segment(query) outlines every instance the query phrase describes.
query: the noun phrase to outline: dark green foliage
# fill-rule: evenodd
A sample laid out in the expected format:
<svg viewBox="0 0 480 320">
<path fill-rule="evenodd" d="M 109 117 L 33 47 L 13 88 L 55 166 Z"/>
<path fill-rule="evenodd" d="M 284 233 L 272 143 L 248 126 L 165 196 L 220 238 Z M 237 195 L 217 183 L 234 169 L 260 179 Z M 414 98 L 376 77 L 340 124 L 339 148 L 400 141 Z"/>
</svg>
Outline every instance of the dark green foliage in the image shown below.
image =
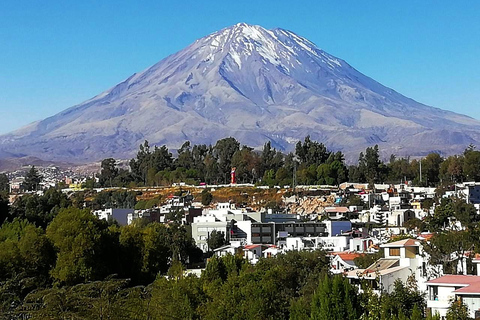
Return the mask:
<svg viewBox="0 0 480 320">
<path fill-rule="evenodd" d="M 165 218 L 167 223 L 169 222 L 173 222 L 179 224 L 180 224 L 185 215 L 185 212 L 184 207 L 176 207 L 174 206 L 169 209 L 168 213 L 166 213 Z"/>
<path fill-rule="evenodd" d="M 415 308 L 422 313 L 426 306 L 425 298 L 423 294 L 418 291 L 417 285 L 413 277 L 411 276 L 405 285 L 400 280 L 396 280 L 394 284 L 394 291 L 390 294 L 384 294 L 382 297 L 382 311 L 387 320 L 390 317 L 402 315 L 410 318 Z"/>
<path fill-rule="evenodd" d="M 365 206 L 365 202 L 362 200 L 360 196 L 352 194 L 348 195 L 350 196 L 344 198 L 343 201 L 342 201 L 345 206 L 360 206 L 364 207 Z"/>
<path fill-rule="evenodd" d="M 131 209 L 135 208 L 137 202 L 136 197 L 136 193 L 132 191 L 120 190 L 122 191 L 104 191 L 100 192 L 95 196 L 92 204 L 95 209 L 108 208 L 127 208 Z"/>
<path fill-rule="evenodd" d="M 351 285 L 348 280 L 340 276 L 333 276 L 325 275 L 321 280 L 317 289 L 312 299 L 311 316 L 311 320 L 353 320 L 358 319 L 363 312 L 360 302 L 360 298 L 356 288 Z"/>
<path fill-rule="evenodd" d="M 213 195 L 206 189 L 203 189 L 201 195 L 201 203 L 206 206 L 210 204 L 211 203 L 213 199 Z"/>
<path fill-rule="evenodd" d="M 55 253 L 51 244 L 46 237 L 43 230 L 24 220 L 15 219 L 12 223 L 6 222 L 0 227 L 0 315 L 4 312 L 9 312 L 12 308 L 21 303 L 21 301 L 27 293 L 40 287 L 48 285 L 50 282 L 49 272 L 55 261 Z"/>
<path fill-rule="evenodd" d="M 136 288 L 128 288 L 128 280 L 113 280 L 99 281 L 67 287 L 57 288 L 52 288 L 33 292 L 25 298 L 25 306 L 21 308 L 19 313 L 33 319 L 132 319 L 140 315 L 135 304 L 141 301 L 141 295 Z"/>
<path fill-rule="evenodd" d="M 468 307 L 459 300 L 455 301 L 453 301 L 450 307 L 447 312 L 446 319 L 447 320 L 467 320 L 471 319 L 469 315 Z"/>
<path fill-rule="evenodd" d="M 171 262 L 176 259 L 185 265 L 189 261 L 192 263 L 197 262 L 201 256 L 196 248 L 192 239 L 187 236 L 186 229 L 182 226 L 175 225 L 167 226 L 157 223 L 151 223 L 144 227 L 128 226 L 121 228 L 119 241 L 122 260 L 122 269 L 119 273 L 123 276 L 132 278 L 134 283 L 150 283 L 159 273 L 165 274 L 171 266 Z"/>
<path fill-rule="evenodd" d="M 252 183 L 256 181 L 258 173 L 260 170 L 260 164 L 261 160 L 259 156 L 254 152 L 252 148 L 243 145 L 242 149 L 238 150 L 233 154 L 231 162 L 231 166 L 236 168 L 236 175 L 237 183 Z"/>
<path fill-rule="evenodd" d="M 471 181 L 480 181 L 480 151 L 475 150 L 474 146 L 470 145 L 464 152 L 463 174 L 466 180 Z"/>
<path fill-rule="evenodd" d="M 108 158 L 101 161 L 101 171 L 99 177 L 99 182 L 102 187 L 112 187 L 113 185 L 113 181 L 117 175 L 118 174 L 118 170 L 116 167 L 116 163 L 115 159 L 111 158 Z"/>
<path fill-rule="evenodd" d="M 480 217 L 476 214 L 476 208 L 471 204 L 467 204 L 464 199 L 456 198 L 443 198 L 440 204 L 436 207 L 433 215 L 427 217 L 427 222 L 429 227 L 431 231 L 441 231 L 445 229 L 449 224 L 450 217 L 456 220 L 461 222 L 462 226 L 469 228 L 474 228 L 479 220 Z"/>
<path fill-rule="evenodd" d="M 9 180 L 6 174 L 2 173 L 0 175 L 0 193 L 3 192 L 9 192 Z"/>
<path fill-rule="evenodd" d="M 114 273 L 112 269 L 117 265 L 117 261 L 112 261 L 108 259 L 116 255 L 111 251 L 115 246 L 110 236 L 108 227 L 105 221 L 99 220 L 88 210 L 82 210 L 74 208 L 62 209 L 47 228 L 47 237 L 51 241 L 57 252 L 57 262 L 51 273 L 54 280 L 60 283 L 69 285 L 87 281 L 102 279 L 110 273 Z"/>
<path fill-rule="evenodd" d="M 329 157 L 331 153 L 327 149 L 322 143 L 319 143 L 310 139 L 310 136 L 306 136 L 303 145 L 300 140 L 296 145 L 295 151 L 296 155 L 300 161 L 300 164 L 304 164 L 307 167 L 311 165 L 317 166 L 321 164 L 326 162 Z"/>
<path fill-rule="evenodd" d="M 10 218 L 10 210 L 8 193 L 4 192 L 0 192 L 0 225 L 6 220 Z"/>
<path fill-rule="evenodd" d="M 130 165 L 132 176 L 135 181 L 144 185 L 158 185 L 158 180 L 156 176 L 158 172 L 171 170 L 173 167 L 173 157 L 166 146 L 159 147 L 155 146 L 153 152 L 150 148 L 148 141 L 145 141 L 143 145 L 141 145 L 136 158 L 130 161 Z"/>
<path fill-rule="evenodd" d="M 208 238 L 207 240 L 208 248 L 211 250 L 213 250 L 222 246 L 226 244 L 225 234 L 222 232 L 214 230 L 210 233 Z"/>
<path fill-rule="evenodd" d="M 250 265 L 240 256 L 229 255 L 222 257 L 212 257 L 201 277 L 183 275 L 183 263 L 175 258 L 168 271 L 169 279 L 160 276 L 149 286 L 135 286 L 136 282 L 110 276 L 102 280 L 36 290 L 9 300 L 8 305 L 3 308 L 5 315 L 14 315 L 30 319 L 184 319 L 333 319 L 423 319 L 424 301 L 413 284 L 395 283 L 394 293 L 377 296 L 368 290 L 362 295 L 344 277 L 327 275 L 328 259 L 322 251 L 312 252 L 293 252 L 262 260 L 255 266 Z M 126 247 L 122 260 L 134 260 L 139 264 L 130 271 L 130 275 L 145 267 L 154 268 L 163 255 L 170 255 L 157 243 L 169 238 L 167 229 L 163 230 L 161 225 L 141 229 L 129 227 L 120 230 L 122 246 Z M 13 290 L 12 284 L 1 283 L 0 295 Z M 128 252 L 138 255 L 124 256 Z"/>
<path fill-rule="evenodd" d="M 62 192 L 54 188 L 50 188 L 42 195 L 30 194 L 19 197 L 14 203 L 10 209 L 10 219 L 18 218 L 28 220 L 28 221 L 44 228 L 48 225 L 57 214 L 60 209 L 68 207 L 72 204 L 70 199 Z"/>
<path fill-rule="evenodd" d="M 127 187 L 133 180 L 132 174 L 126 169 L 121 169 L 117 168 L 116 164 L 116 160 L 112 158 L 106 158 L 101 163 L 101 171 L 99 177 L 98 175 L 99 181 L 99 185 L 102 187 Z M 85 186 L 88 187 L 94 187 L 92 186 Z"/>
<path fill-rule="evenodd" d="M 25 180 L 22 186 L 24 190 L 31 191 L 37 190 L 41 187 L 39 185 L 42 180 L 42 178 L 35 167 L 36 166 L 32 166 L 25 176 Z"/>
<path fill-rule="evenodd" d="M 233 166 L 237 168 L 237 182 L 242 183 L 259 183 L 270 186 L 283 186 L 292 184 L 293 171 L 296 167 L 298 184 L 317 184 L 337 185 L 347 181 L 367 183 L 372 187 L 374 183 L 394 183 L 413 181 L 413 185 L 436 186 L 442 181 L 448 183 L 480 179 L 480 153 L 472 146 L 466 149 L 463 155 L 450 157 L 444 160 L 438 153 L 431 153 L 421 159 L 398 158 L 392 154 L 387 164 L 382 161 L 378 145 L 366 148 L 359 156 L 358 164 L 346 167 L 343 152 L 331 152 L 321 143 L 311 140 L 309 136 L 297 143 L 295 153 L 285 155 L 273 148 L 270 141 L 266 142 L 260 153 L 247 146 L 240 147 L 239 141 L 231 137 L 219 140 L 214 146 L 193 145 L 187 140 L 181 147 L 175 160 L 165 145 L 151 147 L 147 140 L 140 146 L 136 157 L 129 162 L 130 171 L 117 168 L 112 158 L 102 160 L 102 171 L 99 177 L 101 185 L 121 187 L 132 186 L 155 186 L 166 185 L 176 182 L 185 182 L 189 184 L 208 183 L 228 183 L 230 179 L 230 171 Z M 89 180 L 84 186 L 92 189 L 95 185 L 93 180 Z M 422 175 L 420 178 L 420 161 L 422 165 Z"/>
<path fill-rule="evenodd" d="M 230 175 L 232 164 L 232 159 L 234 154 L 239 150 L 240 144 L 235 138 L 229 137 L 217 141 L 215 145 L 213 150 L 215 158 L 218 159 L 218 175 L 219 181 L 225 183 L 229 183 L 230 179 Z"/>
</svg>

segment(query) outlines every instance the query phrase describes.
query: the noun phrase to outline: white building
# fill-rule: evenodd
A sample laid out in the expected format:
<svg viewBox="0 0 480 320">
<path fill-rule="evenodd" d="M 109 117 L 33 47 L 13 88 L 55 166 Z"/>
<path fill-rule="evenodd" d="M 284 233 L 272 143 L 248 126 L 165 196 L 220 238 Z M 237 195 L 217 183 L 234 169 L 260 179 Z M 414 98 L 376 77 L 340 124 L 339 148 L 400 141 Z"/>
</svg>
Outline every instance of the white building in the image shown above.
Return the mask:
<svg viewBox="0 0 480 320">
<path fill-rule="evenodd" d="M 354 270 L 358 268 L 355 263 L 354 259 L 361 256 L 361 253 L 350 252 L 344 251 L 346 252 L 333 252 L 331 255 L 331 260 L 330 264 L 331 268 L 330 271 L 334 274 L 342 274 L 349 271 Z"/>
<path fill-rule="evenodd" d="M 350 236 L 336 236 L 334 237 L 287 237 L 285 240 L 285 246 L 283 249 L 286 251 L 295 250 L 293 251 L 310 250 L 315 250 L 320 249 L 328 251 L 344 251 L 349 249 L 349 244 Z"/>
<path fill-rule="evenodd" d="M 441 277 L 427 282 L 428 289 L 427 302 L 427 308 L 430 309 L 432 314 L 438 313 L 444 320 L 446 314 L 453 301 L 461 300 L 469 309 L 469 316 L 476 319 L 480 316 L 480 276 L 466 275 L 445 275 Z"/>
<path fill-rule="evenodd" d="M 394 288 L 393 284 L 398 279 L 405 283 L 409 276 L 414 276 L 420 291 L 426 292 L 426 282 L 432 278 L 434 274 L 442 273 L 438 266 L 434 267 L 428 265 L 428 258 L 424 253 L 421 244 L 421 240 L 411 239 L 407 239 L 381 245 L 380 247 L 384 250 L 384 258 L 378 260 L 366 269 L 359 269 L 348 272 L 347 277 L 354 283 L 358 283 L 363 279 L 371 283 L 372 288 L 378 292 L 385 291 L 391 293 Z"/>
<path fill-rule="evenodd" d="M 108 209 L 98 210 L 93 211 L 93 214 L 96 215 L 99 219 L 103 219 L 108 221 L 112 220 L 116 220 L 120 225 L 124 226 L 128 224 L 128 214 L 133 215 L 134 211 L 134 209 L 117 208 L 112 208 Z"/>
</svg>

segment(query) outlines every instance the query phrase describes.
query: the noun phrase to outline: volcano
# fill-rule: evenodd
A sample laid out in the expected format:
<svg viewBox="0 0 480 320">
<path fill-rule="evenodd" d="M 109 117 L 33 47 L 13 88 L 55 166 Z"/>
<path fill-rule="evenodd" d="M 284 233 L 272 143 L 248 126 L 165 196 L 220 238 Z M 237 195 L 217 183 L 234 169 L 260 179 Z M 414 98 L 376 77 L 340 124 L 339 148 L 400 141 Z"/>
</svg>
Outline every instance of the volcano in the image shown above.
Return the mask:
<svg viewBox="0 0 480 320">
<path fill-rule="evenodd" d="M 445 155 L 462 152 L 468 144 L 477 144 L 480 140 L 480 122 L 470 117 L 428 106 L 408 98 L 362 74 L 343 60 L 327 53 L 308 40 L 290 31 L 279 28 L 270 30 L 257 26 L 240 23 L 201 38 L 182 50 L 169 56 L 142 72 L 134 74 L 114 87 L 84 102 L 57 114 L 0 137 L 0 157 L 34 156 L 46 160 L 77 162 L 89 162 L 109 157 L 128 158 L 134 155 L 143 141 L 148 140 L 151 145 L 165 145 L 174 150 L 187 140 L 194 144 L 213 144 L 219 139 L 231 136 L 236 138 L 243 144 L 258 148 L 268 140 L 278 149 L 289 151 L 306 136 L 323 143 L 331 150 L 344 152 L 348 158 L 353 159 L 368 146 L 377 144 L 384 155 L 419 156 L 435 151 Z"/>
</svg>

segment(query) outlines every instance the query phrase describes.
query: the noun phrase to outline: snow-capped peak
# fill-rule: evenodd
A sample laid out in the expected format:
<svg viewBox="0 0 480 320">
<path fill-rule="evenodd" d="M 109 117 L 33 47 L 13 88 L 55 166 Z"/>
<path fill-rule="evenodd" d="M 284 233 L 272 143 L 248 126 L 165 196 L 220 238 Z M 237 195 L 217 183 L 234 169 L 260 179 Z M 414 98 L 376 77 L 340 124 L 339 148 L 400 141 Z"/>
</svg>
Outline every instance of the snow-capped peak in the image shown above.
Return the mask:
<svg viewBox="0 0 480 320">
<path fill-rule="evenodd" d="M 252 55 L 259 55 L 266 64 L 283 65 L 287 70 L 294 60 L 297 64 L 303 64 L 302 60 L 314 60 L 332 70 L 342 67 L 342 61 L 326 53 L 320 49 L 312 42 L 290 31 L 279 28 L 269 30 L 257 25 L 251 25 L 244 23 L 239 23 L 229 27 L 225 28 L 206 37 L 200 40 L 203 44 L 204 50 L 208 51 L 207 56 L 207 61 L 213 61 L 228 56 L 241 68 L 243 63 L 242 60 Z"/>
</svg>

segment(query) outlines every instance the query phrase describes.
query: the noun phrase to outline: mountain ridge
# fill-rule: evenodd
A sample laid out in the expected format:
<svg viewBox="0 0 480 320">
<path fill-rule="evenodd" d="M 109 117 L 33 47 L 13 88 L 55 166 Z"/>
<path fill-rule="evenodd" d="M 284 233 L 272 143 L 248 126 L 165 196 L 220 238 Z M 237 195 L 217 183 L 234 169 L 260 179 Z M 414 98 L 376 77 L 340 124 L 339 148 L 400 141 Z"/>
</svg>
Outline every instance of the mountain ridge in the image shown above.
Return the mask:
<svg viewBox="0 0 480 320">
<path fill-rule="evenodd" d="M 461 152 L 468 144 L 480 142 L 480 122 L 469 117 L 425 105 L 404 96 L 357 71 L 345 61 L 327 53 L 308 40 L 290 31 L 279 28 L 268 30 L 261 27 L 240 23 L 213 33 L 195 41 L 184 49 L 165 58 L 141 72 L 135 73 L 115 86 L 86 101 L 47 118 L 0 137 L 0 156 L 4 153 L 34 156 L 49 160 L 92 161 L 107 157 L 126 158 L 133 156 L 139 146 L 145 139 L 154 144 L 177 148 L 186 140 L 196 143 L 212 144 L 224 137 L 233 136 L 243 143 L 258 148 L 268 140 L 280 149 L 291 150 L 295 143 L 307 135 L 327 145 L 330 149 L 344 151 L 350 159 L 358 156 L 358 151 L 377 143 L 384 152 L 400 155 L 421 155 L 433 150 L 443 150 L 444 155 Z"/>
</svg>

